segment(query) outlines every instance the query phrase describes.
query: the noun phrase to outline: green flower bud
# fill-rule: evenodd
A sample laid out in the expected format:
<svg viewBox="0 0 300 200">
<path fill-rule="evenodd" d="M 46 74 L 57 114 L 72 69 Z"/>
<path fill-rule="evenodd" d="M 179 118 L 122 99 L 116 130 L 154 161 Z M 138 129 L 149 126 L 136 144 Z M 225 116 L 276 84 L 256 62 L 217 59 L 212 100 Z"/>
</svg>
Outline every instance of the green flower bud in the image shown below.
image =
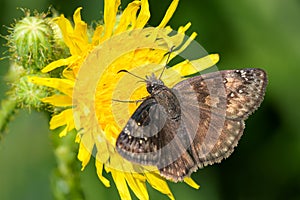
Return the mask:
<svg viewBox="0 0 300 200">
<path fill-rule="evenodd" d="M 14 81 L 12 90 L 13 94 L 11 94 L 15 99 L 19 108 L 24 108 L 41 110 L 45 108 L 45 104 L 41 101 L 41 99 L 51 95 L 52 91 L 52 89 L 29 82 L 27 78 L 32 75 L 29 75 L 23 74 L 20 78 Z M 45 77 L 49 77 L 49 75 L 40 73 L 35 73 L 34 75 L 36 76 Z"/>
<path fill-rule="evenodd" d="M 11 35 L 8 37 L 9 41 L 8 41 L 12 55 L 13 62 L 16 62 L 17 64 L 22 66 L 26 69 L 35 70 L 39 70 L 49 63 L 52 59 L 53 55 L 53 46 L 54 42 L 53 37 L 53 31 L 51 27 L 45 19 L 44 15 L 40 15 L 30 16 L 29 11 L 24 18 L 16 22 L 15 26 L 12 28 Z"/>
</svg>

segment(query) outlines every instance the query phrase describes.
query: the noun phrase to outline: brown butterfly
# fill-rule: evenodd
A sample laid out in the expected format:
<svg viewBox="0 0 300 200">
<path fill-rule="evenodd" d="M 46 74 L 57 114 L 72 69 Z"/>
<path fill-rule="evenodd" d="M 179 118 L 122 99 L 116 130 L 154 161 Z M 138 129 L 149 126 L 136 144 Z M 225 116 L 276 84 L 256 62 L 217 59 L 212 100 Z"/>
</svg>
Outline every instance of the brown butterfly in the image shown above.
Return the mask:
<svg viewBox="0 0 300 200">
<path fill-rule="evenodd" d="M 184 177 L 188 176 L 194 171 L 207 165 L 221 162 L 221 160 L 228 157 L 233 151 L 243 133 L 244 127 L 244 122 L 248 117 L 252 113 L 258 108 L 263 100 L 267 83 L 267 78 L 264 70 L 255 68 L 250 69 L 230 70 L 215 72 L 189 78 L 180 82 L 172 88 L 167 88 L 161 80 L 153 75 L 146 77 L 147 90 L 151 96 L 146 97 L 133 114 L 118 137 L 116 147 L 119 154 L 126 159 L 137 164 L 157 166 L 162 176 L 175 182 L 183 180 Z"/>
</svg>

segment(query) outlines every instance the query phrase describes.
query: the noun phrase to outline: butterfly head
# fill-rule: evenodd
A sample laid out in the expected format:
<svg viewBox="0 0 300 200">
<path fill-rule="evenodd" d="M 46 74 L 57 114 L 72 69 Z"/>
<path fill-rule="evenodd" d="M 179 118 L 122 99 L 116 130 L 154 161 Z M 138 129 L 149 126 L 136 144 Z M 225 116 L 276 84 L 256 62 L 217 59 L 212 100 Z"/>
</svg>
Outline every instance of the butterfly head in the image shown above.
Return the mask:
<svg viewBox="0 0 300 200">
<path fill-rule="evenodd" d="M 161 80 L 156 77 L 154 73 L 152 73 L 151 76 L 146 76 L 146 81 L 147 85 L 146 88 L 149 93 L 152 94 L 156 91 L 160 90 L 160 88 L 164 87 L 164 84 Z"/>
</svg>

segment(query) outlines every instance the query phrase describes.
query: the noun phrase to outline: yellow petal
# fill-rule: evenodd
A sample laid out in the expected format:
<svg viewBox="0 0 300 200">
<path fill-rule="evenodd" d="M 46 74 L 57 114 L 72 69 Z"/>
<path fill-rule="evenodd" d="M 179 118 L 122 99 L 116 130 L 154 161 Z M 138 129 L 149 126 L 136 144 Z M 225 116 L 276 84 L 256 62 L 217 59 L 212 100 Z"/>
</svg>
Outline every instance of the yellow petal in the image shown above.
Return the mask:
<svg viewBox="0 0 300 200">
<path fill-rule="evenodd" d="M 148 200 L 149 198 L 145 182 L 145 179 L 143 180 L 137 178 L 132 175 L 134 174 L 129 173 L 125 173 L 126 180 L 128 184 L 131 189 L 135 194 L 138 198 L 139 199 Z"/>
<path fill-rule="evenodd" d="M 67 126 L 59 133 L 59 137 L 63 137 L 67 135 L 68 131 L 68 127 Z"/>
<path fill-rule="evenodd" d="M 196 33 L 192 33 L 192 34 L 184 44 L 182 44 L 182 43 L 186 36 L 185 33 L 189 28 L 191 25 L 190 21 L 189 23 L 188 23 L 184 26 L 180 26 L 178 29 L 177 34 L 171 37 L 171 41 L 173 42 L 173 46 L 177 46 L 175 47 L 182 46 L 177 50 L 173 52 L 175 53 L 171 53 L 169 61 L 170 60 L 171 60 L 176 56 L 182 52 L 182 51 L 186 49 L 189 44 L 194 40 L 197 34 Z M 166 30 L 169 30 L 167 26 Z"/>
<path fill-rule="evenodd" d="M 80 143 L 82 133 L 81 135 L 81 131 L 78 131 L 76 135 L 75 141 L 76 143 Z"/>
<path fill-rule="evenodd" d="M 78 67 L 73 65 L 72 68 L 72 69 L 68 67 L 65 68 L 62 73 L 64 78 L 71 80 L 75 82 L 76 81 L 76 77 L 75 79 L 76 73 L 75 75 L 77 68 L 78 70 Z"/>
<path fill-rule="evenodd" d="M 165 27 L 173 15 L 178 5 L 179 0 L 173 0 L 168 9 L 166 12 L 166 13 L 163 19 L 159 25 L 158 27 L 161 28 Z"/>
<path fill-rule="evenodd" d="M 92 134 L 86 133 L 82 135 L 80 142 L 78 154 L 77 156 L 80 161 L 82 162 L 82 166 L 81 170 L 84 170 L 85 167 L 88 163 L 90 159 L 92 150 L 93 150 L 94 144 L 94 140 L 92 136 Z"/>
<path fill-rule="evenodd" d="M 104 11 L 104 16 L 105 32 L 103 37 L 102 40 L 103 41 L 110 37 L 113 31 L 116 19 L 116 15 L 118 10 L 118 8 L 120 4 L 120 0 L 105 0 L 104 3 L 105 4 Z"/>
<path fill-rule="evenodd" d="M 73 121 L 73 114 L 72 109 L 67 109 L 58 114 L 53 116 L 50 121 L 50 129 L 54 129 L 64 125 L 69 125 L 71 120 Z"/>
<path fill-rule="evenodd" d="M 67 45 L 70 51 L 71 55 L 80 55 L 82 52 L 81 47 L 82 49 L 82 46 L 78 46 L 78 41 L 82 41 L 82 40 L 78 35 L 77 37 L 72 26 L 69 20 L 67 19 L 62 15 L 58 18 L 56 18 L 55 22 L 57 23 L 61 30 L 65 44 Z M 81 8 L 81 7 L 74 12 L 76 13 L 80 12 Z M 78 33 L 78 30 L 77 31 Z"/>
<path fill-rule="evenodd" d="M 74 55 L 76 56 L 71 56 L 65 59 L 60 59 L 49 64 L 41 70 L 43 72 L 41 73 L 46 73 L 55 69 L 62 66 L 66 66 L 71 64 L 75 62 L 78 58 L 78 56 Z"/>
<path fill-rule="evenodd" d="M 104 27 L 102 25 L 98 25 L 100 26 L 97 26 L 94 32 L 92 40 L 92 44 L 95 46 L 99 45 L 101 36 L 104 30 Z"/>
<path fill-rule="evenodd" d="M 74 23 L 75 25 L 74 29 L 73 38 L 75 35 L 76 40 L 77 48 L 81 49 L 82 52 L 86 46 L 87 45 L 88 45 L 87 27 L 87 24 L 83 21 L 81 20 L 81 16 L 80 12 L 82 8 L 81 7 L 77 9 L 76 10 L 73 16 Z"/>
<path fill-rule="evenodd" d="M 170 199 L 174 200 L 175 199 L 168 186 L 165 180 L 157 173 L 151 172 L 153 173 L 145 173 L 147 180 L 152 187 L 162 193 L 167 195 Z"/>
<path fill-rule="evenodd" d="M 180 33 L 184 33 L 190 28 L 191 24 L 191 22 L 188 22 L 185 26 L 181 26 L 178 28 L 178 32 Z"/>
<path fill-rule="evenodd" d="M 67 131 L 69 132 L 75 128 L 74 120 L 75 119 L 71 118 L 70 119 L 68 122 L 67 127 Z"/>
<path fill-rule="evenodd" d="M 212 54 L 208 55 L 199 59 L 191 61 L 186 60 L 172 67 L 172 70 L 174 70 L 178 72 L 181 76 L 185 76 L 193 74 L 201 71 L 213 66 L 214 65 L 219 61 L 219 57 L 218 54 Z"/>
<path fill-rule="evenodd" d="M 54 78 L 48 78 L 32 77 L 28 77 L 28 81 L 29 81 L 35 84 L 42 85 L 49 87 L 54 88 L 62 92 L 70 97 L 72 97 L 73 90 L 74 86 L 74 82 L 70 80 L 66 79 Z"/>
<path fill-rule="evenodd" d="M 189 46 L 192 41 L 196 38 L 197 34 L 198 33 L 193 32 L 186 42 L 179 48 L 181 49 L 176 50 L 176 54 L 179 54 L 180 53 L 188 47 L 186 46 Z"/>
<path fill-rule="evenodd" d="M 93 136 L 96 142 L 95 144 L 96 146 L 97 152 L 96 156 L 96 160 L 97 160 L 102 163 L 106 163 L 109 159 L 110 158 L 108 146 L 107 148 L 107 142 L 104 135 L 101 135 L 98 133 L 102 130 L 99 130 L 99 132 L 94 131 L 93 132 Z"/>
<path fill-rule="evenodd" d="M 121 199 L 124 200 L 131 200 L 131 196 L 129 190 L 127 186 L 125 177 L 123 172 L 120 172 L 116 170 L 110 169 L 112 170 L 110 170 L 115 183 L 120 195 Z"/>
<path fill-rule="evenodd" d="M 177 71 L 172 69 L 173 67 L 166 69 L 164 73 L 162 78 L 164 83 L 165 83 L 166 86 L 171 87 L 172 87 L 179 82 L 182 81 L 182 76 Z"/>
<path fill-rule="evenodd" d="M 134 19 L 136 18 L 136 14 L 139 8 L 140 8 L 141 2 L 139 1 L 134 1 L 130 3 L 129 3 L 125 10 L 123 12 L 121 16 L 120 22 L 119 23 L 117 29 L 116 29 L 114 34 L 117 34 L 126 31 L 129 26 L 132 25 L 132 19 Z"/>
<path fill-rule="evenodd" d="M 192 178 L 188 177 L 186 177 L 185 179 L 184 177 L 184 182 L 188 184 L 190 186 L 196 189 L 199 189 L 201 187 L 195 182 L 194 181 Z"/>
<path fill-rule="evenodd" d="M 64 42 L 69 48 L 70 50 L 71 48 L 69 47 L 71 47 L 73 43 L 71 38 L 69 38 L 69 34 L 72 33 L 73 33 L 73 28 L 69 20 L 64 17 L 64 15 L 61 15 L 61 16 L 54 19 L 54 22 L 57 23 L 61 30 L 63 36 Z M 73 54 L 72 51 L 71 54 Z"/>
<path fill-rule="evenodd" d="M 107 179 L 102 175 L 103 169 L 103 163 L 102 163 L 97 160 L 96 161 L 95 166 L 96 164 L 97 173 L 98 177 L 103 184 L 107 187 L 110 187 L 110 183 L 108 179 Z"/>
<path fill-rule="evenodd" d="M 42 99 L 42 100 L 44 103 L 48 103 L 54 106 L 61 107 L 72 106 L 72 98 L 68 97 L 70 96 L 62 95 L 52 95 L 54 96 L 47 97 Z"/>
<path fill-rule="evenodd" d="M 146 24 L 148 21 L 150 17 L 149 5 L 148 0 L 141 0 L 141 9 L 139 15 L 138 15 L 136 23 L 134 28 L 143 28 Z"/>
</svg>

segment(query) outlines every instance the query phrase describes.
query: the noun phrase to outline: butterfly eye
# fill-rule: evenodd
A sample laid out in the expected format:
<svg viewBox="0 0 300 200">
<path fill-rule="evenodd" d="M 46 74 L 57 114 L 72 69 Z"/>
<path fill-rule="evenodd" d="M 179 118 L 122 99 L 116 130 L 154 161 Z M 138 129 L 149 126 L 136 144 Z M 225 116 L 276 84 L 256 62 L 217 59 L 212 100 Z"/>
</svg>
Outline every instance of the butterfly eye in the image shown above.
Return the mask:
<svg viewBox="0 0 300 200">
<path fill-rule="evenodd" d="M 151 94 L 153 90 L 154 86 L 153 84 L 147 84 L 147 87 L 146 88 L 149 94 Z"/>
</svg>

